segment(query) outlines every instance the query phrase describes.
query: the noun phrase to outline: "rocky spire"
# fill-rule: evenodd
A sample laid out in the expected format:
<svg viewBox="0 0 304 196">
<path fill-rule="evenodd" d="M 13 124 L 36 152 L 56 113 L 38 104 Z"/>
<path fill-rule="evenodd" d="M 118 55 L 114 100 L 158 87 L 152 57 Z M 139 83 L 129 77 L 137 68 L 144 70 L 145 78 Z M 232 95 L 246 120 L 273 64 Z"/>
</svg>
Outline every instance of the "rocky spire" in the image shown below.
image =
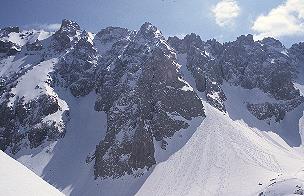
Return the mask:
<svg viewBox="0 0 304 196">
<path fill-rule="evenodd" d="M 60 28 L 54 35 L 55 40 L 54 45 L 54 49 L 57 51 L 62 51 L 67 48 L 71 46 L 71 41 L 72 41 L 78 38 L 75 38 L 76 35 L 81 33 L 80 31 L 80 27 L 76 22 L 69 20 L 65 19 L 61 21 L 63 22 L 62 23 Z"/>
<path fill-rule="evenodd" d="M 59 30 L 60 33 L 65 33 L 70 36 L 74 36 L 78 30 L 79 32 L 80 30 L 80 26 L 75 22 L 67 19 L 63 19 L 62 22 L 61 26 Z"/>
<path fill-rule="evenodd" d="M 160 30 L 155 26 L 148 22 L 145 22 L 140 28 L 140 29 L 137 34 L 137 36 L 141 36 L 148 39 L 151 38 L 158 38 L 163 37 L 163 36 Z"/>
</svg>

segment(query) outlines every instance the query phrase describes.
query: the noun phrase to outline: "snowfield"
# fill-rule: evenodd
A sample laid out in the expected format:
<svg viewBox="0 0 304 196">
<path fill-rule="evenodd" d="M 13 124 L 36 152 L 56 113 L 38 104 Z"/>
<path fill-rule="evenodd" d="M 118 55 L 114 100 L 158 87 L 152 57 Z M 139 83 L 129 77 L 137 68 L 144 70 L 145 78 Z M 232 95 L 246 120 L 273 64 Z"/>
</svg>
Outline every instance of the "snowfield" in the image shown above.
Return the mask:
<svg viewBox="0 0 304 196">
<path fill-rule="evenodd" d="M 277 135 L 273 133 L 266 133 L 250 127 L 245 123 L 241 121 L 234 121 L 222 113 L 205 103 L 206 113 L 207 117 L 189 140 L 184 147 L 174 154 L 167 160 L 157 165 L 152 173 L 147 179 L 137 194 L 138 195 L 211 195 L 257 195 L 265 187 L 272 183 L 271 179 L 275 179 L 279 176 L 286 176 L 295 175 L 301 170 L 304 165 L 303 155 L 291 148 Z"/>
<path fill-rule="evenodd" d="M 266 189 L 261 192 L 259 196 L 288 196 L 294 195 L 293 196 L 299 195 L 303 195 L 304 193 L 303 186 L 304 188 L 304 181 L 294 178 L 290 178 L 292 179 L 285 179 L 278 182 L 271 183 Z"/>
<path fill-rule="evenodd" d="M 42 94 L 46 94 L 56 96 L 52 89 L 47 82 L 51 79 L 50 78 L 49 74 L 53 71 L 53 67 L 56 62 L 57 64 L 57 59 L 55 58 L 42 62 L 35 66 L 31 69 L 27 71 L 27 73 L 21 77 L 20 78 L 15 88 L 12 89 L 12 92 L 15 96 L 10 99 L 10 103 L 11 105 L 15 101 L 16 97 L 20 97 L 18 98 L 24 97 L 24 101 L 27 102 L 37 97 Z"/>
<path fill-rule="evenodd" d="M 13 159 L 7 155 L 2 151 L 0 151 L 0 183 L 1 195 L 6 196 L 62 196 L 64 195 L 42 179 L 24 166 Z"/>
</svg>

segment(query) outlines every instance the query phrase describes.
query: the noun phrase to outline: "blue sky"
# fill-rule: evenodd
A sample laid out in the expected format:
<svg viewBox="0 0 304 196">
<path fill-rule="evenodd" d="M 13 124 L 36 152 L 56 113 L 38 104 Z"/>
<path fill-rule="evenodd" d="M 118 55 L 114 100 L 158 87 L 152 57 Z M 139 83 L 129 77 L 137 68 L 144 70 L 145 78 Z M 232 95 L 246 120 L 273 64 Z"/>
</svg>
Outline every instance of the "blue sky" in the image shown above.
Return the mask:
<svg viewBox="0 0 304 196">
<path fill-rule="evenodd" d="M 23 27 L 48 28 L 56 28 L 63 18 L 74 20 L 80 24 L 82 28 L 91 31 L 96 32 L 108 26 L 118 26 L 125 27 L 136 30 L 147 20 L 157 26 L 166 36 L 173 35 L 177 35 L 181 36 L 193 32 L 201 36 L 204 40 L 212 38 L 216 38 L 220 41 L 231 41 L 241 34 L 254 34 L 258 39 L 267 36 L 272 36 L 278 38 L 287 46 L 294 42 L 304 41 L 304 0 L 123 0 L 26 0 L 2 0 L 0 10 L 0 27 L 15 25 Z"/>
</svg>

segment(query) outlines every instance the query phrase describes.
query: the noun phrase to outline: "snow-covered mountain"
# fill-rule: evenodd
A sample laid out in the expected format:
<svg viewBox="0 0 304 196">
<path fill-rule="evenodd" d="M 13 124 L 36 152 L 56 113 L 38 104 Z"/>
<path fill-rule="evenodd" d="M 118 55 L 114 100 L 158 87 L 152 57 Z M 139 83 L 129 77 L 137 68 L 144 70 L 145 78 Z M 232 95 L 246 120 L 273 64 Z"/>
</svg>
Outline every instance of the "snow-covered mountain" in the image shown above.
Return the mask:
<svg viewBox="0 0 304 196">
<path fill-rule="evenodd" d="M 43 195 L 48 196 L 63 196 L 63 194 L 59 191 L 53 187 L 31 171 L 21 164 L 7 155 L 2 151 L 0 151 L 0 162 L 1 166 L 0 171 L 0 181 L 1 195 L 10 196 L 39 196 Z"/>
<path fill-rule="evenodd" d="M 158 28 L 149 23 L 144 23 L 137 32 L 118 27 L 108 27 L 95 34 L 84 30 L 75 22 L 63 19 L 60 29 L 53 33 L 41 31 L 21 31 L 17 26 L 0 29 L 0 148 L 67 195 L 245 195 L 266 195 L 303 194 L 304 166 L 303 146 L 304 76 L 304 43 L 295 44 L 290 48 L 286 48 L 277 40 L 270 38 L 255 42 L 252 35 L 241 36 L 234 41 L 222 44 L 215 40 L 202 41 L 199 36 L 192 34 L 186 36 L 182 39 L 175 37 L 166 38 Z"/>
</svg>

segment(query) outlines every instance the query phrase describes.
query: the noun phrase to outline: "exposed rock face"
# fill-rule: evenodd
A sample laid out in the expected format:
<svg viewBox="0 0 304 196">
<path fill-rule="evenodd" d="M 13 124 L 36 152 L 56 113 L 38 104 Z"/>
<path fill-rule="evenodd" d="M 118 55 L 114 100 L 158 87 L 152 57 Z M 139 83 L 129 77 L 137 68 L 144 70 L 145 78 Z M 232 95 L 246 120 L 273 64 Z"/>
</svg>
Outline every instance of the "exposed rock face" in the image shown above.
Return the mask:
<svg viewBox="0 0 304 196">
<path fill-rule="evenodd" d="M 19 33 L 20 31 L 19 27 L 6 27 L 0 30 L 0 37 L 4 37 L 9 35 L 11 33 Z"/>
<path fill-rule="evenodd" d="M 158 141 L 162 141 L 172 136 L 176 132 L 183 128 L 188 128 L 187 120 L 191 120 L 193 117 L 204 116 L 204 112 L 202 104 L 200 100 L 194 91 L 182 89 L 188 86 L 183 80 L 179 72 L 174 52 L 172 48 L 167 44 L 165 39 L 157 28 L 149 23 L 145 23 L 130 42 L 120 57 L 113 62 L 114 69 L 112 73 L 114 77 L 117 76 L 117 71 L 123 71 L 117 80 L 118 82 L 112 90 L 114 95 L 111 103 L 101 108 L 107 111 L 108 117 L 108 127 L 107 134 L 104 140 L 97 146 L 95 156 L 95 176 L 106 177 L 119 177 L 125 174 L 132 174 L 134 170 L 142 168 L 149 168 L 156 163 L 154 156 L 154 140 Z M 185 120 L 178 120 L 179 117 Z"/>
<path fill-rule="evenodd" d="M 218 42 L 214 40 L 210 40 L 204 43 L 200 38 L 200 37 L 194 34 L 191 34 L 186 36 L 182 41 L 178 37 L 169 38 L 168 41 L 172 46 L 174 46 L 178 53 L 182 55 L 186 55 L 187 61 L 186 67 L 192 74 L 196 83 L 196 87 L 198 91 L 205 92 L 207 100 L 210 104 L 217 108 L 221 111 L 226 111 L 225 107 L 224 102 L 226 98 L 224 93 L 221 88 L 221 85 L 223 81 L 222 75 L 221 68 L 218 62 L 223 49 L 222 45 Z"/>
<path fill-rule="evenodd" d="M 84 30 L 80 36 L 79 35 L 79 39 L 71 51 L 70 49 L 69 52 L 62 57 L 57 67 L 57 72 L 63 78 L 65 82 L 64 86 L 69 87 L 72 93 L 75 97 L 84 96 L 90 93 L 94 89 L 95 85 L 95 75 L 97 60 L 97 51 L 93 47 L 92 39 L 89 34 L 85 31 Z"/>
<path fill-rule="evenodd" d="M 60 28 L 54 35 L 53 38 L 53 47 L 56 51 L 61 52 L 66 49 L 72 46 L 74 42 L 78 41 L 76 35 L 80 33 L 80 26 L 75 22 L 68 20 L 64 19 Z"/>
<path fill-rule="evenodd" d="M 7 28 L 0 29 L 0 53 L 4 53 L 10 56 L 14 55 L 20 51 L 20 46 L 15 43 L 12 42 L 12 41 L 4 39 L 3 38 L 7 37 L 12 33 L 20 33 L 19 27 L 5 27 Z"/>
<path fill-rule="evenodd" d="M 259 88 L 265 92 L 270 94 L 275 98 L 279 100 L 289 100 L 299 96 L 299 92 L 293 87 L 292 78 L 295 70 L 288 56 L 283 53 L 287 51 L 278 40 L 271 38 L 267 38 L 258 42 L 254 42 L 252 36 L 240 36 L 235 42 L 228 43 L 224 45 L 225 49 L 223 55 L 223 75 L 225 79 L 231 83 L 241 86 L 248 89 Z"/>
<path fill-rule="evenodd" d="M 81 33 L 79 26 L 72 22 L 63 22 L 62 27 L 55 34 L 53 39 L 59 40 L 63 39 L 67 41 L 60 45 L 61 50 L 68 46 L 72 46 L 61 58 L 56 67 L 55 75 L 58 82 L 62 80 L 61 85 L 70 89 L 72 94 L 76 97 L 84 96 L 95 90 L 98 95 L 95 106 L 96 111 L 105 111 L 108 116 L 107 120 L 108 124 L 106 138 L 96 147 L 95 158 L 95 177 L 119 177 L 125 174 L 131 174 L 136 170 L 142 168 L 149 168 L 156 163 L 154 153 L 154 141 L 162 142 L 165 150 L 166 139 L 171 137 L 178 131 L 189 126 L 187 122 L 195 117 L 204 116 L 203 106 L 200 99 L 187 83 L 182 79 L 176 59 L 174 50 L 170 47 L 161 33 L 157 28 L 149 23 L 145 23 L 138 32 L 116 27 L 110 27 L 102 30 L 94 36 L 84 31 Z M 44 138 L 45 134 L 37 133 L 37 140 Z M 54 44 L 56 51 L 60 51 Z"/>
<path fill-rule="evenodd" d="M 94 44 L 96 48 L 102 48 L 97 51 L 103 56 L 101 56 L 98 63 L 100 66 L 97 72 L 97 91 L 99 95 L 94 108 L 98 111 L 108 111 L 112 105 L 119 95 L 123 87 L 120 83 L 121 78 L 125 72 L 126 68 L 121 59 L 121 56 L 124 52 L 134 36 L 134 32 L 130 31 L 126 29 L 115 27 L 109 27 L 97 33 L 94 40 Z"/>
<path fill-rule="evenodd" d="M 300 96 L 299 91 L 294 88 L 292 81 L 296 74 L 295 65 L 292 58 L 287 54 L 287 50 L 279 41 L 272 38 L 265 38 L 264 40 L 255 42 L 252 35 L 240 36 L 236 41 L 223 44 L 218 43 L 216 40 L 210 40 L 204 43 L 195 33 L 187 36 L 182 40 L 176 37 L 169 38 L 168 42 L 176 49 L 179 54 L 186 54 L 187 62 L 187 67 L 191 72 L 195 80 L 197 89 L 206 93 L 206 98 L 209 103 L 221 111 L 225 111 L 225 103 L 226 97 L 221 87 L 223 80 L 233 85 L 242 87 L 248 89 L 258 88 L 278 100 L 279 103 L 273 105 L 268 103 L 254 106 L 250 104 L 248 106 L 249 111 L 259 119 L 275 116 L 277 121 L 281 120 L 283 113 L 288 112 L 286 109 L 290 103 L 297 106 L 304 101 Z M 295 46 L 289 50 L 299 55 L 300 48 Z M 263 115 L 261 111 L 268 113 Z M 277 111 L 281 111 L 279 116 Z"/>
<path fill-rule="evenodd" d="M 53 121 L 47 121 L 49 122 L 44 122 L 34 125 L 29 131 L 27 136 L 29 141 L 30 145 L 31 148 L 35 148 L 41 145 L 45 140 L 54 141 L 55 141 L 63 137 L 64 137 L 65 134 L 66 133 L 60 130 L 62 127 L 58 127 L 58 125 Z"/>
<path fill-rule="evenodd" d="M 37 39 L 35 42 L 31 43 L 27 43 L 26 46 L 27 50 L 30 51 L 39 51 L 43 49 L 43 47 L 40 41 Z"/>
<path fill-rule="evenodd" d="M 22 98 L 16 100 L 13 106 L 7 106 L 7 101 L 1 103 L 0 108 L 0 146 L 1 150 L 5 150 L 10 147 L 11 152 L 15 153 L 20 149 L 22 145 L 27 145 L 27 141 L 23 142 L 21 140 L 28 137 L 30 148 L 38 147 L 46 139 L 51 140 L 55 140 L 59 138 L 64 136 L 64 125 L 57 123 L 53 121 L 43 121 L 44 117 L 45 117 L 56 112 L 60 109 L 56 98 L 51 96 L 46 95 L 42 95 L 39 97 L 29 102 L 25 103 Z"/>
<path fill-rule="evenodd" d="M 17 45 L 9 41 L 1 41 L 0 39 L 0 53 L 4 53 L 8 55 L 9 56 L 15 55 L 16 53 L 20 51 Z"/>
<path fill-rule="evenodd" d="M 304 42 L 299 42 L 301 43 L 293 44 L 292 47 L 288 50 L 288 54 L 290 55 L 293 62 L 293 64 L 297 65 L 302 66 L 304 61 Z"/>
<path fill-rule="evenodd" d="M 303 97 L 299 97 L 297 98 L 286 102 L 272 103 L 268 103 L 268 102 L 260 104 L 248 104 L 247 107 L 250 112 L 260 120 L 272 119 L 272 118 L 277 122 L 283 120 L 287 112 L 291 111 L 297 107 L 302 103 L 304 102 L 304 98 Z"/>
</svg>

